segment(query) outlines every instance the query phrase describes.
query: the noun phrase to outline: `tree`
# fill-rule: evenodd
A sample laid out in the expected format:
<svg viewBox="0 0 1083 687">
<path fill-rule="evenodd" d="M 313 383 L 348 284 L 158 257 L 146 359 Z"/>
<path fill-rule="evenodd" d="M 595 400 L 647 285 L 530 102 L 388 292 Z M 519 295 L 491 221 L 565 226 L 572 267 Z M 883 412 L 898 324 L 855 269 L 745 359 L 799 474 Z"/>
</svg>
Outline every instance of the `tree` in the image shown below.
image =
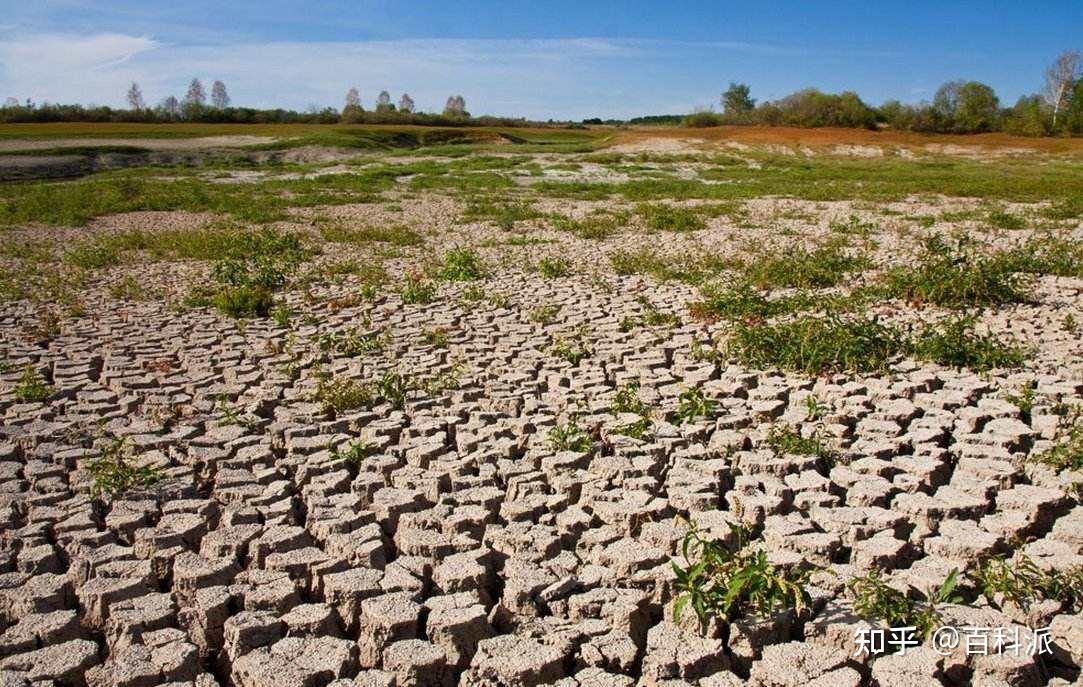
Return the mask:
<svg viewBox="0 0 1083 687">
<path fill-rule="evenodd" d="M 1036 95 L 1030 96 L 1021 96 L 1015 105 L 1006 112 L 1003 122 L 1003 128 L 1006 132 L 1017 135 L 1030 136 L 1043 136 L 1049 133 L 1049 120 L 1047 108 L 1043 97 Z"/>
<path fill-rule="evenodd" d="M 140 86 L 136 82 L 132 82 L 127 94 L 127 102 L 130 110 L 139 111 L 146 109 L 146 107 Z"/>
<path fill-rule="evenodd" d="M 956 108 L 954 120 L 954 126 L 957 131 L 969 133 L 986 132 L 996 130 L 999 120 L 999 100 L 991 86 L 975 81 L 970 81 L 962 85 L 958 91 Z"/>
<path fill-rule="evenodd" d="M 386 112 L 392 110 L 393 108 L 391 104 L 391 97 L 388 91 L 382 90 L 378 95 L 376 102 L 376 112 Z"/>
<path fill-rule="evenodd" d="M 181 113 L 181 105 L 177 98 L 171 95 L 165 98 L 159 106 L 160 111 L 168 117 L 173 118 L 179 117 Z"/>
<path fill-rule="evenodd" d="M 351 109 L 361 109 L 361 101 L 359 92 L 356 87 L 351 87 L 347 92 L 345 100 L 345 105 L 344 110 Z"/>
<path fill-rule="evenodd" d="M 412 98 L 407 93 L 403 93 L 398 104 L 398 111 L 409 114 L 414 112 L 415 104 Z"/>
<path fill-rule="evenodd" d="M 724 115 L 731 117 L 743 115 L 752 111 L 755 106 L 755 99 L 750 97 L 750 87 L 746 84 L 734 82 L 730 82 L 729 87 L 721 96 L 721 101 Z"/>
<path fill-rule="evenodd" d="M 1083 78 L 1079 78 L 1076 82 L 1070 94 L 1064 110 L 1063 124 L 1063 128 L 1070 133 L 1076 134 L 1083 133 Z"/>
<path fill-rule="evenodd" d="M 464 97 L 460 95 L 453 95 L 448 98 L 445 105 L 444 115 L 450 117 L 463 117 L 467 116 Z"/>
<path fill-rule="evenodd" d="M 1079 75 L 1080 55 L 1077 50 L 1066 50 L 1060 54 L 1051 66 L 1046 70 L 1043 96 L 1048 105 L 1052 108 L 1052 127 L 1056 129 L 1058 114 L 1064 106 Z"/>
<path fill-rule="evenodd" d="M 8 97 L 5 99 L 4 106 L 6 108 L 12 108 L 19 107 L 19 102 L 17 98 L 13 97 Z"/>
<path fill-rule="evenodd" d="M 215 80 L 212 86 L 211 99 L 213 107 L 220 110 L 226 109 L 230 103 L 230 99 L 225 84 L 220 80 Z"/>
<path fill-rule="evenodd" d="M 204 87 L 198 78 L 194 78 L 190 83 L 184 102 L 186 106 L 192 106 L 201 107 L 205 104 L 206 98 Z"/>
</svg>

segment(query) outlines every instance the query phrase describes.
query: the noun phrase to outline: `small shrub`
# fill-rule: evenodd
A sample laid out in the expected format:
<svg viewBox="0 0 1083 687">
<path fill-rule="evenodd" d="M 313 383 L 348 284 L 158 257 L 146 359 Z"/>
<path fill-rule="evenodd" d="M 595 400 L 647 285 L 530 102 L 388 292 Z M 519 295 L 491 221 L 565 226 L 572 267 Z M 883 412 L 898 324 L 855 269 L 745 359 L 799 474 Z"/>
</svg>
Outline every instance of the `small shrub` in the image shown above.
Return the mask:
<svg viewBox="0 0 1083 687">
<path fill-rule="evenodd" d="M 719 318 L 730 319 L 757 318 L 766 318 L 784 311 L 786 303 L 782 300 L 772 300 L 745 279 L 725 282 L 713 282 L 700 288 L 700 293 L 703 300 L 690 304 L 690 312 L 695 318 L 711 320 Z"/>
<path fill-rule="evenodd" d="M 705 397 L 701 388 L 688 388 L 678 396 L 678 407 L 676 411 L 676 418 L 677 424 L 691 423 L 701 419 L 708 419 L 714 414 L 717 403 Z"/>
<path fill-rule="evenodd" d="M 693 210 L 685 207 L 662 204 L 642 204 L 636 207 L 636 214 L 643 218 L 647 227 L 655 231 L 689 232 L 703 230 L 707 226 L 702 216 Z"/>
<path fill-rule="evenodd" d="M 454 248 L 445 253 L 440 275 L 443 279 L 451 281 L 469 281 L 483 278 L 486 273 L 482 262 L 475 252 L 467 248 Z"/>
<path fill-rule="evenodd" d="M 116 438 L 103 446 L 101 450 L 102 456 L 91 462 L 87 468 L 93 480 L 89 491 L 92 498 L 108 497 L 115 498 L 134 488 L 151 486 L 162 478 L 159 471 L 149 466 L 132 466 L 129 462 L 131 452 L 126 439 Z"/>
<path fill-rule="evenodd" d="M 287 305 L 283 303 L 278 304 L 272 309 L 270 314 L 272 319 L 278 327 L 289 328 L 293 314 L 292 309 Z"/>
<path fill-rule="evenodd" d="M 1036 398 L 1036 385 L 1033 383 L 1025 383 L 1019 387 L 1016 392 L 1007 392 L 1003 393 L 1003 398 L 1017 407 L 1024 422 L 1031 423 L 1033 409 Z"/>
<path fill-rule="evenodd" d="M 397 410 L 404 410 L 408 394 L 414 388 L 410 381 L 399 372 L 389 370 L 384 373 L 376 387 L 379 396 Z"/>
<path fill-rule="evenodd" d="M 557 425 L 550 429 L 548 436 L 549 442 L 553 451 L 571 451 L 579 453 L 587 453 L 592 451 L 594 446 L 593 440 L 589 433 L 578 425 L 576 418 L 572 417 L 568 422 L 562 425 Z"/>
<path fill-rule="evenodd" d="M 764 550 L 751 547 L 747 541 L 747 532 L 731 525 L 736 545 L 728 545 L 723 541 L 703 538 L 693 523 L 683 538 L 681 548 L 684 565 L 672 564 L 676 579 L 676 599 L 673 610 L 675 621 L 679 621 L 685 609 L 691 607 L 702 624 L 713 615 L 728 620 L 751 615 L 766 617 L 781 609 L 792 609 L 799 614 L 810 606 L 811 596 L 806 588 L 814 568 L 781 568 L 770 563 Z"/>
<path fill-rule="evenodd" d="M 38 403 L 46 401 L 55 393 L 55 388 L 48 384 L 42 376 L 30 365 L 26 365 L 18 383 L 14 389 L 15 398 L 20 402 L 29 403 Z"/>
<path fill-rule="evenodd" d="M 571 338 L 557 337 L 552 345 L 550 349 L 551 353 L 557 357 L 567 361 L 573 365 L 577 365 L 585 358 L 590 356 L 592 352 L 590 346 L 581 335 Z"/>
<path fill-rule="evenodd" d="M 110 285 L 109 289 L 109 293 L 111 297 L 118 300 L 131 301 L 140 301 L 147 300 L 149 294 L 148 293 L 145 286 L 132 275 L 125 275 L 122 279 Z"/>
<path fill-rule="evenodd" d="M 911 344 L 912 353 L 917 358 L 959 368 L 965 367 L 980 371 L 1005 367 L 1017 367 L 1023 364 L 1025 356 L 1021 348 L 1002 343 L 994 336 L 987 334 L 979 334 L 974 331 L 975 318 L 971 316 L 954 318 L 940 324 L 926 327 Z"/>
<path fill-rule="evenodd" d="M 567 231 L 584 240 L 605 240 L 619 231 L 620 225 L 627 218 L 606 214 L 598 213 L 588 215 L 582 219 L 577 220 L 568 217 L 558 216 L 553 219 L 553 227 L 561 231 Z"/>
<path fill-rule="evenodd" d="M 645 440 L 653 424 L 649 417 L 641 417 L 633 421 L 616 426 L 613 431 L 616 434 L 626 436 L 638 440 Z"/>
<path fill-rule="evenodd" d="M 448 339 L 446 331 L 441 328 L 438 327 L 434 328 L 426 328 L 421 331 L 422 341 L 428 345 L 440 348 L 446 348 L 448 344 Z"/>
</svg>

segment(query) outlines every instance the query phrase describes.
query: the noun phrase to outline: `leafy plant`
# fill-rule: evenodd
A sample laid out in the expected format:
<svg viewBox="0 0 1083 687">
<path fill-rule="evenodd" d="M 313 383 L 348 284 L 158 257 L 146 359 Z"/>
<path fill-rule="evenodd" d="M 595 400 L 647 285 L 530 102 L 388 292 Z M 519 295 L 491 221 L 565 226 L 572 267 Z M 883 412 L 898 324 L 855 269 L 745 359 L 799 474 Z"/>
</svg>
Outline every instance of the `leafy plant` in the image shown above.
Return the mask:
<svg viewBox="0 0 1083 687">
<path fill-rule="evenodd" d="M 649 432 L 653 424 L 650 418 L 645 415 L 633 421 L 619 425 L 613 429 L 615 434 L 626 436 L 638 440 L 644 440 Z"/>
<path fill-rule="evenodd" d="M 353 357 L 366 353 L 372 353 L 379 352 L 384 347 L 384 340 L 379 332 L 364 332 L 358 328 L 346 331 L 323 333 L 318 339 L 319 348 L 324 351 L 332 351 L 339 354 Z"/>
<path fill-rule="evenodd" d="M 885 369 L 891 359 L 905 350 L 905 339 L 898 330 L 875 320 L 857 317 L 845 319 L 836 315 L 824 317 L 808 316 L 776 324 L 761 322 L 736 322 L 726 346 L 727 353 L 747 365 L 761 368 L 774 366 L 815 375 L 831 371 L 858 371 L 863 372 Z"/>
<path fill-rule="evenodd" d="M 1005 392 L 1002 398 L 1017 407 L 1024 422 L 1031 423 L 1033 409 L 1036 398 L 1036 384 L 1032 381 L 1019 386 L 1017 392 Z"/>
<path fill-rule="evenodd" d="M 34 367 L 30 365 L 26 365 L 19 380 L 13 391 L 16 399 L 21 402 L 28 403 L 39 403 L 45 401 L 55 393 L 55 388 L 47 383 Z"/>
<path fill-rule="evenodd" d="M 485 269 L 481 260 L 474 251 L 467 248 L 453 248 L 445 253 L 440 275 L 444 279 L 450 281 L 468 281 L 480 279 L 485 276 Z"/>
<path fill-rule="evenodd" d="M 1017 367 L 1023 364 L 1025 357 L 1023 350 L 1018 347 L 1003 343 L 991 334 L 979 334 L 974 331 L 975 316 L 954 317 L 938 325 L 930 325 L 920 332 L 910 347 L 913 355 L 917 358 L 959 368 L 965 367 L 977 370 L 985 370 L 1001 367 Z"/>
<path fill-rule="evenodd" d="M 832 457 L 832 452 L 822 441 L 818 432 L 809 437 L 803 436 L 797 429 L 785 424 L 774 424 L 769 428 L 765 443 L 777 455 L 803 455 L 827 458 Z"/>
<path fill-rule="evenodd" d="M 317 385 L 313 395 L 313 400 L 321 404 L 324 412 L 333 413 L 340 413 L 370 406 L 374 399 L 373 389 L 369 385 L 350 379 L 334 379 L 323 373 L 317 375 Z"/>
<path fill-rule="evenodd" d="M 1083 409 L 1077 407 L 1068 412 L 1058 425 L 1054 439 L 1053 446 L 1037 454 L 1032 454 L 1030 459 L 1034 462 L 1052 467 L 1055 471 L 1070 470 L 1083 470 Z"/>
<path fill-rule="evenodd" d="M 612 408 L 613 413 L 617 414 L 624 413 L 630 413 L 643 416 L 650 415 L 650 406 L 640 399 L 638 393 L 640 387 L 639 383 L 633 381 L 618 389 L 614 397 Z"/>
<path fill-rule="evenodd" d="M 860 617 L 870 621 L 880 621 L 890 628 L 913 627 L 918 638 L 924 640 L 934 631 L 941 619 L 940 604 L 962 602 L 962 597 L 955 593 L 959 578 L 959 571 L 954 568 L 938 587 L 927 591 L 923 602 L 916 601 L 883 581 L 880 571 L 873 569 L 863 576 L 853 578 L 847 585 L 854 602 L 854 609 Z"/>
<path fill-rule="evenodd" d="M 391 405 L 396 410 L 404 409 L 409 392 L 414 388 L 410 381 L 400 373 L 389 369 L 382 376 L 376 387 L 379 396 Z"/>
<path fill-rule="evenodd" d="M 268 317 L 274 304 L 274 297 L 270 289 L 264 286 L 237 285 L 221 287 L 210 299 L 210 304 L 217 308 L 221 312 L 234 318 Z"/>
<path fill-rule="evenodd" d="M 556 337 L 550 349 L 551 353 L 556 356 L 567 361 L 573 365 L 577 365 L 585 358 L 590 356 L 592 351 L 582 334 L 568 338 L 560 337 Z"/>
<path fill-rule="evenodd" d="M 131 451 L 126 438 L 115 438 L 101 446 L 101 455 L 87 467 L 93 480 L 89 490 L 91 497 L 98 498 L 105 496 L 115 498 L 134 488 L 151 486 L 163 477 L 158 470 L 150 466 L 134 466 L 129 463 Z"/>
<path fill-rule="evenodd" d="M 569 261 L 560 257 L 545 256 L 538 261 L 537 268 L 539 272 L 543 277 L 550 278 L 555 278 L 567 276 L 571 270 Z"/>
<path fill-rule="evenodd" d="M 655 231 L 689 232 L 703 230 L 706 225 L 704 220 L 698 213 L 691 209 L 679 206 L 664 204 L 640 204 L 636 209 L 636 214 L 643 218 L 648 228 Z"/>
<path fill-rule="evenodd" d="M 795 247 L 779 253 L 761 255 L 744 265 L 743 271 L 747 280 L 759 288 L 788 287 L 818 288 L 836 286 L 850 273 L 863 268 L 868 262 L 866 258 L 849 254 L 845 251 L 841 242 L 832 242 L 809 251 L 802 247 Z"/>
<path fill-rule="evenodd" d="M 331 452 L 332 458 L 336 460 L 343 460 L 358 469 L 361 466 L 365 458 L 372 449 L 372 446 L 367 442 L 363 440 L 357 440 L 348 443 L 344 446 L 340 445 L 334 447 Z"/>
<path fill-rule="evenodd" d="M 712 400 L 705 397 L 702 390 L 696 386 L 685 390 L 679 395 L 676 416 L 677 424 L 691 423 L 701 419 L 709 419 L 714 413 L 717 404 Z"/>
<path fill-rule="evenodd" d="M 556 304 L 544 304 L 536 307 L 530 311 L 529 316 L 531 321 L 541 324 L 548 324 L 552 322 L 560 310 L 560 306 Z"/>
<path fill-rule="evenodd" d="M 571 451 L 581 453 L 587 453 L 592 451 L 594 447 L 594 442 L 590 434 L 584 429 L 579 426 L 576 418 L 572 417 L 564 424 L 559 424 L 550 429 L 548 437 L 551 448 L 555 451 Z"/>
<path fill-rule="evenodd" d="M 437 327 L 432 328 L 424 328 L 421 333 L 422 341 L 427 344 L 439 348 L 446 348 L 448 343 L 448 337 L 446 332 L 443 328 Z"/>
<path fill-rule="evenodd" d="M 415 274 L 407 274 L 405 278 L 405 283 L 400 293 L 402 300 L 404 304 L 427 304 L 432 303 L 435 298 L 436 292 L 436 286 L 431 282 L 424 280 L 419 276 Z"/>
<path fill-rule="evenodd" d="M 898 267 L 888 272 L 885 277 L 886 290 L 889 295 L 920 304 L 928 303 L 952 308 L 1020 302 L 1026 300 L 1025 282 L 1014 267 L 996 256 L 981 256 L 964 241 L 952 244 L 937 235 L 926 241 L 915 266 Z"/>
<path fill-rule="evenodd" d="M 675 621 L 679 621 L 685 609 L 691 607 L 702 624 L 715 615 L 727 620 L 752 614 L 765 617 L 781 609 L 792 609 L 799 614 L 810 606 L 811 596 L 806 588 L 814 568 L 782 568 L 770 563 L 764 550 L 748 544 L 748 531 L 730 524 L 735 544 L 703 537 L 693 522 L 682 539 L 681 550 L 684 565 L 672 564 L 676 579 L 677 595 L 673 610 Z"/>
</svg>

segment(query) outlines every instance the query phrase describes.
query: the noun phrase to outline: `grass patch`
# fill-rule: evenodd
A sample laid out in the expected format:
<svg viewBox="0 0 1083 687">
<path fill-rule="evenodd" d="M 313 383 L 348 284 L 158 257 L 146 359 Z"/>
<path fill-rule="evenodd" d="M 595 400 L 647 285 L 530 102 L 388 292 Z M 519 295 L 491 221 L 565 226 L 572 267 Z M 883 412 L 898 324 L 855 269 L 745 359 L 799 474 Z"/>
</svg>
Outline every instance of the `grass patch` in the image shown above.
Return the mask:
<svg viewBox="0 0 1083 687">
<path fill-rule="evenodd" d="M 1009 262 L 1000 257 L 980 255 L 962 241 L 952 244 L 937 236 L 927 240 L 915 266 L 897 267 L 886 273 L 884 281 L 887 294 L 919 305 L 926 303 L 953 308 L 1021 302 L 1026 300 L 1025 281 Z"/>
<path fill-rule="evenodd" d="M 879 571 L 872 570 L 862 576 L 853 578 L 848 584 L 848 589 L 853 599 L 855 612 L 861 617 L 869 621 L 879 622 L 889 628 L 914 628 L 913 635 L 924 641 L 939 625 L 942 616 L 938 607 L 942 604 L 962 602 L 962 597 L 955 592 L 959 579 L 958 570 L 952 570 L 939 587 L 927 591 L 923 602 L 909 597 L 904 593 L 890 586 L 883 580 Z"/>
<path fill-rule="evenodd" d="M 482 260 L 475 252 L 468 248 L 454 248 L 444 254 L 442 266 L 439 273 L 440 277 L 449 281 L 470 281 L 484 278 L 486 271 Z"/>
<path fill-rule="evenodd" d="M 847 254 L 840 242 L 832 242 L 809 251 L 802 247 L 793 248 L 783 252 L 761 255 L 745 263 L 743 270 L 750 282 L 762 288 L 781 287 L 822 288 L 836 286 L 853 272 L 864 268 L 869 263 L 865 257 Z"/>
<path fill-rule="evenodd" d="M 698 231 L 705 228 L 706 224 L 702 216 L 693 209 L 665 204 L 641 204 L 636 207 L 635 213 L 641 217 L 648 228 L 653 231 L 686 232 Z"/>
<path fill-rule="evenodd" d="M 568 276 L 571 272 L 571 264 L 567 259 L 556 256 L 547 256 L 540 259 L 537 264 L 537 270 L 544 278 L 556 278 Z"/>
<path fill-rule="evenodd" d="M 727 353 L 746 365 L 759 368 L 776 367 L 817 375 L 833 371 L 847 371 L 866 372 L 886 369 L 890 360 L 905 350 L 905 340 L 898 330 L 871 319 L 858 317 L 846 318 L 832 315 L 825 317 L 806 316 L 791 321 L 773 324 L 764 322 L 736 322 L 726 347 Z"/>
<path fill-rule="evenodd" d="M 953 318 L 939 324 L 925 327 L 912 342 L 910 349 L 913 357 L 951 367 L 966 368 L 983 371 L 995 368 L 1008 368 L 1021 366 L 1025 359 L 1024 351 L 1019 347 L 1003 343 L 991 334 L 979 334 L 974 331 L 975 316 Z"/>
<path fill-rule="evenodd" d="M 576 418 L 572 417 L 564 424 L 559 424 L 551 428 L 548 434 L 549 445 L 553 451 L 571 451 L 579 453 L 588 453 L 593 451 L 594 442 L 590 434 L 583 428 L 579 426 Z"/>
<path fill-rule="evenodd" d="M 415 231 L 403 225 L 395 225 L 387 227 L 347 227 L 340 224 L 330 224 L 324 223 L 319 226 L 320 235 L 324 240 L 335 243 L 356 244 L 364 244 L 374 242 L 387 243 L 401 247 L 416 246 L 424 243 L 423 237 Z"/>
<path fill-rule="evenodd" d="M 1058 472 L 1065 470 L 1083 470 L 1083 411 L 1077 408 L 1064 419 L 1057 428 L 1053 446 L 1045 451 L 1031 455 L 1030 461 L 1047 466 Z"/>
<path fill-rule="evenodd" d="M 89 491 L 91 498 L 109 497 L 113 499 L 133 489 L 151 486 L 160 480 L 162 476 L 159 471 L 149 466 L 134 466 L 130 464 L 131 450 L 126 439 L 116 438 L 101 447 L 102 456 L 91 462 L 88 468 L 92 481 Z"/>
<path fill-rule="evenodd" d="M 32 365 L 26 365 L 23 370 L 21 377 L 13 390 L 14 395 L 17 400 L 24 403 L 41 403 L 52 397 L 56 389 L 49 384 Z"/>
</svg>

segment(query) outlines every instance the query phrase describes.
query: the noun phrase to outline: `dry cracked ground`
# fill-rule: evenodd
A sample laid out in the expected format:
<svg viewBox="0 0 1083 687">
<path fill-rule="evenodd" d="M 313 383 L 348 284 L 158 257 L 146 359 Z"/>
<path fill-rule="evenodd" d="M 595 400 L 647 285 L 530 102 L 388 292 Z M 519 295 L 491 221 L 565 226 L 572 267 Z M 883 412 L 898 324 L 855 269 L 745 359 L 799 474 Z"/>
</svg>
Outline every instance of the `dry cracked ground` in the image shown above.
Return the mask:
<svg viewBox="0 0 1083 687">
<path fill-rule="evenodd" d="M 481 150 L 345 155 L 334 161 L 146 168 L 3 188 L 0 433 L 0 685 L 465 686 L 666 686 L 1077 685 L 1083 656 L 1083 429 L 1077 408 L 1083 404 L 1083 283 L 1078 160 L 1057 158 L 963 159 L 920 151 L 869 161 L 826 151 L 698 147 L 669 140 L 662 149 L 554 152 Z M 983 627 L 988 655 L 922 647 L 880 657 L 856 653 L 856 632 L 915 623 Z M 1051 654 L 1012 654 L 998 626 L 1023 633 L 1050 627 Z M 836 180 L 823 188 L 801 174 L 809 165 Z"/>
</svg>

